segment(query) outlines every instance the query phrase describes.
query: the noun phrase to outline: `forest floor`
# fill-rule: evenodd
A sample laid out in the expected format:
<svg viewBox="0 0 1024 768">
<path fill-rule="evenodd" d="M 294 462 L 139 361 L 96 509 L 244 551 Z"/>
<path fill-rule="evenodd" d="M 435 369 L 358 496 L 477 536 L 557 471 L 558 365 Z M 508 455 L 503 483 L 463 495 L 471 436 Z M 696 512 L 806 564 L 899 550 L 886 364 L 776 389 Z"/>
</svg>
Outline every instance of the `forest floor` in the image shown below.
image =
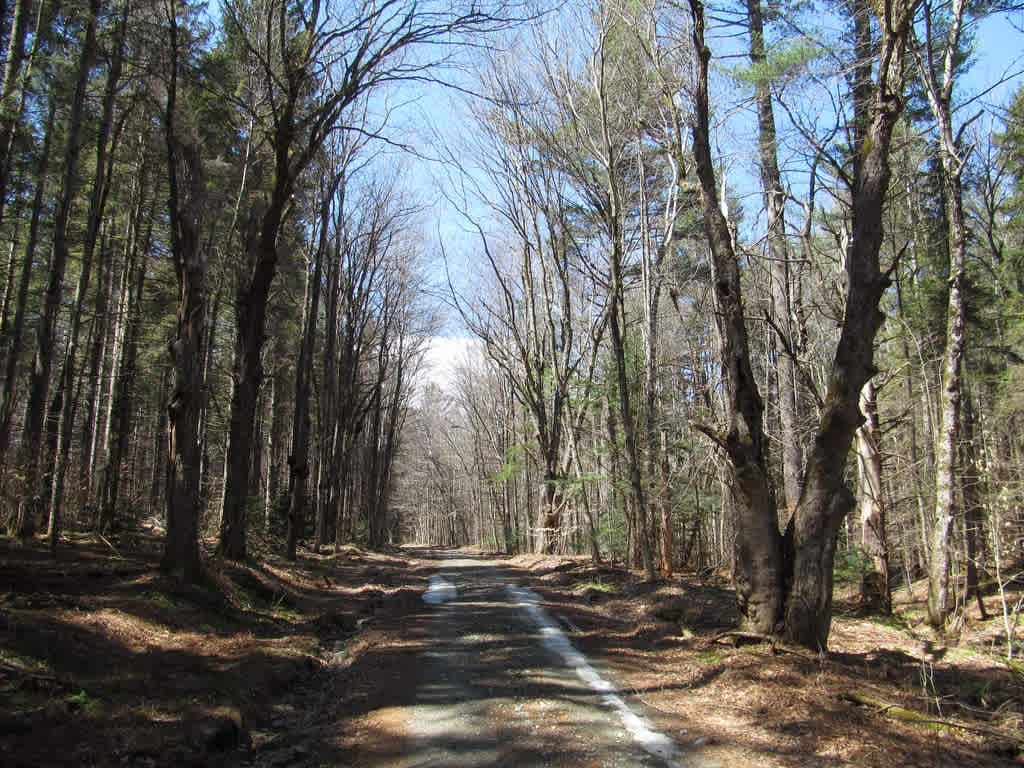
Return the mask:
<svg viewBox="0 0 1024 768">
<path fill-rule="evenodd" d="M 244 566 L 209 560 L 207 584 L 183 588 L 158 574 L 159 541 L 138 534 L 115 541 L 73 536 L 53 561 L 42 544 L 21 545 L 0 537 L 0 764 L 7 766 L 321 765 L 386 766 L 409 745 L 405 708 L 413 704 L 426 623 L 437 609 L 422 596 L 440 565 L 435 550 L 409 548 L 377 554 L 349 547 L 330 557 L 303 553 L 295 564 L 270 556 Z M 536 591 L 547 614 L 565 626 L 573 644 L 611 674 L 620 688 L 642 703 L 653 728 L 673 739 L 682 751 L 723 766 L 998 766 L 1024 763 L 1024 666 L 1006 663 L 996 596 L 986 597 L 987 609 L 998 618 L 980 621 L 973 607 L 955 642 L 940 641 L 923 626 L 923 586 L 897 590 L 891 618 L 865 614 L 855 600 L 839 592 L 828 657 L 737 637 L 734 597 L 724 577 L 685 575 L 647 584 L 637 574 L 578 558 L 529 556 L 482 558 L 512 581 Z"/>
</svg>

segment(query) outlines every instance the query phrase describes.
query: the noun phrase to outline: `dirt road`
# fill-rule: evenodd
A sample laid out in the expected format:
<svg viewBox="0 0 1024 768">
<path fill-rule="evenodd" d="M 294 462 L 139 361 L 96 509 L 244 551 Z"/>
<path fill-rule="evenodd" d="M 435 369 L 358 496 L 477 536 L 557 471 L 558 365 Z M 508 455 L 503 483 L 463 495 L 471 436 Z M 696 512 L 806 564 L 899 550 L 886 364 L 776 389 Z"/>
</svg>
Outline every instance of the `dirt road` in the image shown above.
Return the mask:
<svg viewBox="0 0 1024 768">
<path fill-rule="evenodd" d="M 765 643 L 725 645 L 722 632 L 737 627 L 735 595 L 718 580 L 686 574 L 654 584 L 614 564 L 569 557 L 525 555 L 504 559 L 415 547 L 376 553 L 349 546 L 336 553 L 236 564 L 211 559 L 209 583 L 187 587 L 159 573 L 160 540 L 152 536 L 121 554 L 107 542 L 84 537 L 55 561 L 44 544 L 13 544 L 0 538 L 0 583 L 13 588 L 0 596 L 0 764 L 15 766 L 220 766 L 224 768 L 477 766 L 755 766 L 762 768 L 935 765 L 990 767 L 1022 764 L 1020 672 L 990 652 L 1001 618 L 977 622 L 962 648 L 951 647 L 937 662 L 923 658 L 920 633 L 863 614 L 848 588 L 833 623 L 834 650 L 827 658 Z M 919 621 L 926 608 L 927 583 L 920 582 L 908 597 L 901 588 L 900 621 Z M 895 719 L 883 708 L 862 705 L 854 696 L 920 713 L 921 720 Z M 929 693 L 941 697 L 943 712 L 938 718 L 920 692 L 926 669 Z"/>
<path fill-rule="evenodd" d="M 639 704 L 615 686 L 607 672 L 581 654 L 571 643 L 572 622 L 563 616 L 546 614 L 536 593 L 518 583 L 512 572 L 485 558 L 463 552 L 418 551 L 415 572 L 406 575 L 424 586 L 398 625 L 390 627 L 376 646 L 360 651 L 360 674 L 328 674 L 321 685 L 298 691 L 278 709 L 284 715 L 274 723 L 275 733 L 261 735 L 237 766 L 359 766 L 363 768 L 472 768 L 481 767 L 538 768 L 549 765 L 570 768 L 709 767 L 716 764 L 677 746 L 670 735 L 653 729 Z"/>
<path fill-rule="evenodd" d="M 535 593 L 514 583 L 506 574 L 484 561 L 460 555 L 442 560 L 424 599 L 436 607 L 429 623 L 432 643 L 420 656 L 415 703 L 409 710 L 409 755 L 394 763 L 399 767 L 446 766 L 457 768 L 476 766 L 686 766 L 698 764 L 694 755 L 683 754 L 667 735 L 653 731 L 635 702 L 630 702 L 598 669 L 573 647 L 566 633 L 572 631 L 571 623 L 545 614 Z"/>
</svg>

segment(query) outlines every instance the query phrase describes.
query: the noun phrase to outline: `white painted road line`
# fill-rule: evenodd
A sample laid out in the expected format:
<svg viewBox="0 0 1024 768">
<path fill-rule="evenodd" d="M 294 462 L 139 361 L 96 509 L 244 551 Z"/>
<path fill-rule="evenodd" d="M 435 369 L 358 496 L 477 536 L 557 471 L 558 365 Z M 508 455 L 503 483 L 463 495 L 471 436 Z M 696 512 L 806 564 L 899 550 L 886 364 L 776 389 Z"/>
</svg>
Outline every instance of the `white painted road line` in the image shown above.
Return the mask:
<svg viewBox="0 0 1024 768">
<path fill-rule="evenodd" d="M 537 604 L 541 598 L 537 593 L 529 589 L 507 584 L 506 591 L 511 601 L 529 614 L 540 631 L 543 644 L 550 650 L 560 656 L 566 665 L 575 670 L 578 677 L 599 693 L 606 706 L 616 712 L 624 726 L 643 750 L 665 761 L 670 768 L 677 768 L 676 755 L 676 744 L 666 736 L 652 729 L 646 719 L 634 712 L 617 693 L 613 685 L 598 674 L 582 654 L 575 648 L 556 623 L 549 618 Z"/>
<path fill-rule="evenodd" d="M 430 583 L 429 587 L 423 595 L 424 602 L 435 605 L 455 600 L 457 595 L 455 585 L 436 574 L 430 577 Z"/>
</svg>

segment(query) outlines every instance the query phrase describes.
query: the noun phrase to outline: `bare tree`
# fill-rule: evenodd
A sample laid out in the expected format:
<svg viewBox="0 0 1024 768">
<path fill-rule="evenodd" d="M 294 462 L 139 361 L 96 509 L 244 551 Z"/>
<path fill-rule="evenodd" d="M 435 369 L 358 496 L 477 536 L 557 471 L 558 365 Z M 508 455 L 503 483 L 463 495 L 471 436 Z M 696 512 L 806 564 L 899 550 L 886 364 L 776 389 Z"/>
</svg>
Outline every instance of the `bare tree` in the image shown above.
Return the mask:
<svg viewBox="0 0 1024 768">
<path fill-rule="evenodd" d="M 967 230 L 964 211 L 963 175 L 968 154 L 961 146 L 962 129 L 954 136 L 953 115 L 953 89 L 956 82 L 956 64 L 968 3 L 964 0 L 953 0 L 944 25 L 947 29 L 944 41 L 935 40 L 934 27 L 940 23 L 939 10 L 926 0 L 922 5 L 927 35 L 923 45 L 915 48 L 917 62 L 931 109 L 938 126 L 939 159 L 941 164 L 949 242 L 949 285 L 942 378 L 941 423 L 937 447 L 935 520 L 932 532 L 928 613 L 928 622 L 939 629 L 944 626 L 951 609 L 949 602 L 950 537 L 956 510 L 956 476 L 961 418 L 962 374 L 964 355 L 964 282 L 966 270 Z"/>
<path fill-rule="evenodd" d="M 694 98 L 693 145 L 712 257 L 714 292 L 721 339 L 720 356 L 725 381 L 727 427 L 724 433 L 707 430 L 730 458 L 736 519 L 736 587 L 746 621 L 753 630 L 767 634 L 780 633 L 792 641 L 817 650 L 826 649 L 831 620 L 833 566 L 837 534 L 842 521 L 854 506 L 854 496 L 845 485 L 844 468 L 854 435 L 863 420 L 858 401 L 863 386 L 874 374 L 873 341 L 883 318 L 878 303 L 890 279 L 879 267 L 883 209 L 889 181 L 889 151 L 892 133 L 903 107 L 905 47 L 917 2 L 886 4 L 881 21 L 881 40 L 872 41 L 869 28 L 874 6 L 860 0 L 853 1 L 859 74 L 854 77 L 855 158 L 852 182 L 852 220 L 845 264 L 846 289 L 843 319 L 818 427 L 805 463 L 805 484 L 785 538 L 778 531 L 771 483 L 767 473 L 761 419 L 763 405 L 751 368 L 736 256 L 727 222 L 720 209 L 711 148 L 708 73 L 711 52 L 706 43 L 702 0 L 690 0 L 696 73 Z M 877 52 L 877 80 L 872 80 L 872 52 Z"/>
<path fill-rule="evenodd" d="M 236 290 L 236 340 L 229 437 L 219 552 L 233 560 L 246 557 L 246 507 L 255 414 L 262 375 L 261 361 L 268 299 L 278 264 L 277 238 L 289 213 L 297 182 L 333 132 L 343 125 L 342 117 L 351 105 L 389 82 L 429 77 L 430 66 L 448 57 L 459 38 L 481 33 L 505 24 L 499 9 L 488 11 L 474 3 L 441 9 L 430 6 L 405 6 L 395 0 L 379 3 L 367 0 L 351 4 L 315 1 L 293 3 L 286 0 L 264 0 L 253 5 L 225 4 L 225 15 L 245 47 L 248 63 L 257 75 L 256 91 L 244 107 L 253 111 L 271 159 L 268 192 L 251 206 Z"/>
<path fill-rule="evenodd" d="M 563 114 L 550 114 L 544 94 L 535 92 L 504 63 L 495 61 L 485 84 L 490 106 L 476 114 L 486 139 L 472 150 L 491 188 L 476 191 L 498 218 L 504 232 L 489 237 L 477 223 L 483 246 L 488 280 L 471 303 L 460 300 L 453 289 L 452 296 L 464 321 L 484 344 L 488 354 L 512 386 L 517 398 L 529 412 L 532 424 L 534 451 L 541 477 L 535 530 L 538 550 L 552 553 L 562 542 L 566 499 L 564 493 L 571 457 L 566 439 L 572 413 L 570 389 L 585 362 L 594 356 L 598 328 L 587 326 L 585 284 L 577 275 L 581 267 L 580 246 L 571 223 L 568 182 L 550 153 Z M 599 306 L 588 322 L 604 325 L 604 310 Z"/>
</svg>

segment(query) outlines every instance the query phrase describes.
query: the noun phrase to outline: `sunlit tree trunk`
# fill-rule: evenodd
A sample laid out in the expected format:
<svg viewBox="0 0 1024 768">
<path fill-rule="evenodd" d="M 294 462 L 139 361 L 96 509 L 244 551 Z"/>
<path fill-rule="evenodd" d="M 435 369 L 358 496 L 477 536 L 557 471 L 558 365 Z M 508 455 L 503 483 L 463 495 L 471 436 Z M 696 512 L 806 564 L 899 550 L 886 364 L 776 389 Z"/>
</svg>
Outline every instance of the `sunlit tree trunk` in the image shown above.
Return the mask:
<svg viewBox="0 0 1024 768">
<path fill-rule="evenodd" d="M 955 60 L 959 50 L 962 25 L 967 6 L 966 0 L 953 0 L 943 52 L 941 74 L 933 68 L 935 49 L 940 43 L 931 37 L 932 23 L 928 25 L 927 53 L 919 53 L 918 60 L 932 112 L 938 125 L 939 155 L 946 206 L 949 258 L 947 313 L 942 375 L 941 412 L 936 454 L 936 490 L 935 517 L 932 532 L 928 611 L 928 621 L 934 627 L 943 628 L 952 609 L 950 604 L 949 579 L 951 552 L 950 540 L 957 511 L 957 479 L 964 348 L 964 286 L 967 239 L 967 230 L 964 217 L 962 176 L 966 161 L 965 153 L 959 148 L 952 121 L 952 94 L 955 81 Z M 929 2 L 924 9 L 930 20 L 933 10 Z"/>
<path fill-rule="evenodd" d="M 886 5 L 881 40 L 871 42 L 869 25 L 864 39 L 858 31 L 858 62 L 867 61 L 866 76 L 877 73 L 854 99 L 855 123 L 863 126 L 863 136 L 855 145 L 851 231 L 845 270 L 847 283 L 842 328 L 830 372 L 821 417 L 806 462 L 802 495 L 794 516 L 793 575 L 786 605 L 785 636 L 800 645 L 825 650 L 831 623 L 833 572 L 836 536 L 844 518 L 853 508 L 854 498 L 845 485 L 844 470 L 852 439 L 863 418 L 858 400 L 865 383 L 877 372 L 873 364 L 874 340 L 883 318 L 878 306 L 890 277 L 881 271 L 878 258 L 883 237 L 882 216 L 890 178 L 889 154 L 892 134 L 903 108 L 905 46 L 917 0 Z M 866 0 L 854 0 L 853 12 L 857 25 L 868 25 L 876 8 Z M 877 55 L 877 65 L 871 67 L 872 53 Z"/>
<path fill-rule="evenodd" d="M 60 534 L 64 488 L 77 406 L 79 398 L 74 391 L 80 334 L 92 269 L 112 180 L 112 159 L 120 140 L 120 126 L 114 126 L 114 114 L 123 65 L 124 42 L 131 3 L 125 2 L 122 6 L 110 52 L 107 77 L 103 93 L 101 117 L 96 137 L 95 164 L 80 265 L 79 277 L 72 312 L 68 346 L 58 384 L 64 391 L 58 447 L 53 458 L 49 534 L 51 551 L 55 551 L 56 542 Z"/>
<path fill-rule="evenodd" d="M 878 422 L 876 393 L 872 382 L 868 380 L 861 394 L 861 411 L 866 421 L 857 429 L 856 448 L 858 463 L 858 497 L 859 515 L 862 528 L 862 545 L 865 552 L 871 559 L 873 568 L 870 583 L 863 584 L 863 596 L 885 614 L 891 611 L 888 550 L 885 526 L 886 518 L 885 514 L 882 479 L 882 463 L 880 447 L 881 433 Z"/>
<path fill-rule="evenodd" d="M 859 407 L 859 392 L 875 372 L 872 361 L 874 338 L 883 318 L 877 306 L 889 280 L 879 269 L 878 256 L 882 239 L 882 212 L 889 179 L 888 157 L 892 132 L 902 108 L 903 48 L 915 5 L 887 6 L 882 40 L 874 47 L 867 38 L 862 69 L 870 78 L 872 48 L 878 51 L 878 82 L 855 82 L 855 122 L 859 136 L 852 189 L 853 211 L 850 242 L 846 257 L 846 305 L 819 426 L 807 459 L 802 493 L 785 538 L 779 534 L 771 484 L 767 474 L 762 419 L 763 407 L 751 369 L 737 260 L 727 222 L 720 209 L 709 136 L 708 70 L 711 54 L 704 39 L 704 9 L 700 0 L 691 0 L 696 77 L 693 135 L 694 158 L 704 204 L 705 225 L 711 249 L 713 292 L 720 337 L 727 423 L 725 435 L 706 429 L 727 454 L 732 469 L 730 486 L 735 525 L 734 579 L 744 619 L 753 631 L 782 635 L 794 643 L 824 651 L 831 623 L 833 566 L 836 540 L 842 521 L 854 506 L 853 496 L 843 481 L 846 460 L 855 432 L 863 420 Z M 854 0 L 853 14 L 869 35 L 872 9 L 866 0 Z"/>
<path fill-rule="evenodd" d="M 750 353 L 740 286 L 740 274 L 729 225 L 720 207 L 709 133 L 708 70 L 711 54 L 704 41 L 704 8 L 699 0 L 691 0 L 697 71 L 693 133 L 694 161 L 704 204 L 703 209 L 710 250 L 713 294 L 720 349 L 727 423 L 724 435 L 705 430 L 727 454 L 733 470 L 728 489 L 735 514 L 736 533 L 733 558 L 733 577 L 744 623 L 752 631 L 770 635 L 778 630 L 783 604 L 783 577 L 782 544 L 776 519 L 774 496 L 767 468 L 762 420 L 764 407 L 750 363 Z"/>
<path fill-rule="evenodd" d="M 112 404 L 109 431 L 110 437 L 105 466 L 103 471 L 100 501 L 99 527 L 102 531 L 114 520 L 121 491 L 121 478 L 124 473 L 129 439 L 134 426 L 135 392 L 139 339 L 142 326 L 141 307 L 148 266 L 148 254 L 151 230 L 139 242 L 135 243 L 126 266 L 131 276 L 128 295 L 125 305 L 126 316 L 124 320 L 124 344 L 116 379 L 117 385 Z"/>
</svg>

